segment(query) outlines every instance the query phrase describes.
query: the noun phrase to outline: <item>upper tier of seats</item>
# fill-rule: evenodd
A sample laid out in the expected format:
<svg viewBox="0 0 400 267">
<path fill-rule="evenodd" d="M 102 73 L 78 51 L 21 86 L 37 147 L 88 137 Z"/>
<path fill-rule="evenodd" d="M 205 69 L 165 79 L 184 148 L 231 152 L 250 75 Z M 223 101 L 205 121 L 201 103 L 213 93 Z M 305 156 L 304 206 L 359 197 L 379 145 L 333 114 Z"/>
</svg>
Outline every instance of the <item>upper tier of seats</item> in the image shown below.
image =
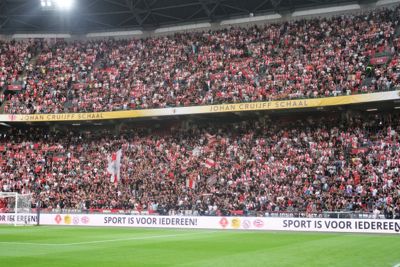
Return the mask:
<svg viewBox="0 0 400 267">
<path fill-rule="evenodd" d="M 302 98 L 310 98 L 373 92 L 400 88 L 400 64 L 399 60 L 400 42 L 397 36 L 400 13 L 400 8 L 371 11 L 367 13 L 278 23 L 246 28 L 228 28 L 222 30 L 188 33 L 142 39 L 63 42 L 26 41 L 16 42 L 0 42 L 0 87 L 4 87 L 0 97 L 5 113 L 23 114 L 36 113 L 90 112 L 182 106 Z M 14 84 L 21 85 L 22 90 L 11 93 L 5 89 Z"/>
</svg>

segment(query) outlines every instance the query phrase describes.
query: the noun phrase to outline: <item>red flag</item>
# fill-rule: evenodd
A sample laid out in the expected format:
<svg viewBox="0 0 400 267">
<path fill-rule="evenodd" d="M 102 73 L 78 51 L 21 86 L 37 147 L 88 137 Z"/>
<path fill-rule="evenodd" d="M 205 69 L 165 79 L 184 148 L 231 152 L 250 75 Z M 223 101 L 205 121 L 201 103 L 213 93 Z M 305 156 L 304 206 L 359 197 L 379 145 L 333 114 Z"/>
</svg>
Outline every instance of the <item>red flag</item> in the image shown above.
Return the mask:
<svg viewBox="0 0 400 267">
<path fill-rule="evenodd" d="M 65 161 L 65 158 L 61 156 L 54 156 L 53 158 L 53 162 L 61 162 Z"/>
<path fill-rule="evenodd" d="M 360 179 L 361 181 L 360 177 L 360 173 L 359 175 L 358 171 L 353 171 L 354 181 L 355 185 L 361 184 L 360 183 Z"/>
</svg>

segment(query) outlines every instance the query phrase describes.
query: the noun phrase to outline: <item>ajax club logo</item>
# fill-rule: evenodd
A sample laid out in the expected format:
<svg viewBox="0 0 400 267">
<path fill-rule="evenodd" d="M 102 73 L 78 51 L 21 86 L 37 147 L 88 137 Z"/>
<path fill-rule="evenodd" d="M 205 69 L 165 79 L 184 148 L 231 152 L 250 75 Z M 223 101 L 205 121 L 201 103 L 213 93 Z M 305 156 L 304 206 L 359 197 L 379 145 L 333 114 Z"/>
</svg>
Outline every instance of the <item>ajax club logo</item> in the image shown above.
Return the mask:
<svg viewBox="0 0 400 267">
<path fill-rule="evenodd" d="M 219 224 L 224 228 L 226 228 L 229 223 L 227 219 L 224 217 L 219 221 Z"/>
<path fill-rule="evenodd" d="M 58 225 L 59 224 L 61 223 L 62 219 L 61 215 L 58 214 L 57 216 L 56 214 L 55 221 Z"/>
</svg>

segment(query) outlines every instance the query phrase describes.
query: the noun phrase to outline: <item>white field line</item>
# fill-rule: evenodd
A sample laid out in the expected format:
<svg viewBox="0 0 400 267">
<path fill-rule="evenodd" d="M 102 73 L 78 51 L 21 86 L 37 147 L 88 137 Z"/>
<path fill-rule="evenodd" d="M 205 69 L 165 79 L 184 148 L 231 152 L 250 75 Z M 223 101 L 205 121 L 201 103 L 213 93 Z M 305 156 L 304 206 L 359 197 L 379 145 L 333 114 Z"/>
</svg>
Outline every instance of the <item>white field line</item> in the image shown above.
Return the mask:
<svg viewBox="0 0 400 267">
<path fill-rule="evenodd" d="M 214 233 L 218 231 L 213 231 L 209 232 L 194 233 L 184 234 L 162 235 L 138 237 L 125 238 L 117 239 L 99 240 L 95 241 L 75 242 L 73 243 L 45 243 L 23 242 L 6 242 L 8 241 L 2 242 L 0 240 L 0 245 L 3 244 L 27 245 L 32 245 L 53 246 L 73 246 L 78 245 L 97 244 L 102 243 L 117 242 L 121 241 L 140 240 L 152 239 L 161 238 L 175 237 L 184 236 L 189 236 L 201 234 L 205 234 Z"/>
<path fill-rule="evenodd" d="M 400 267 L 400 263 L 397 264 L 392 267 Z"/>
</svg>

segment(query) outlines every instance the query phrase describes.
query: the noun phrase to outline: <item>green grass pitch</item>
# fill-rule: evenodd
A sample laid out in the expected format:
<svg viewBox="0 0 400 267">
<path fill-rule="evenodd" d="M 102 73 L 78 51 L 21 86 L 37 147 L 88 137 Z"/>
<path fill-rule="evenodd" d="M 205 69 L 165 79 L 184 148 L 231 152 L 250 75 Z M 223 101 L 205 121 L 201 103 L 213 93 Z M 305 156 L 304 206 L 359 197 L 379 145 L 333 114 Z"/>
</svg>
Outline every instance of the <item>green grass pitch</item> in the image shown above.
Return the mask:
<svg viewBox="0 0 400 267">
<path fill-rule="evenodd" d="M 109 266 L 212 266 L 218 267 L 247 266 L 251 267 L 258 266 L 376 266 L 380 267 L 387 266 L 392 267 L 400 263 L 400 235 L 345 234 L 327 233 L 262 232 L 248 231 L 177 230 L 161 229 L 105 228 L 61 227 L 24 227 L 0 226 L 0 267 L 27 266 L 49 267 L 62 266 L 96 267 Z"/>
</svg>

